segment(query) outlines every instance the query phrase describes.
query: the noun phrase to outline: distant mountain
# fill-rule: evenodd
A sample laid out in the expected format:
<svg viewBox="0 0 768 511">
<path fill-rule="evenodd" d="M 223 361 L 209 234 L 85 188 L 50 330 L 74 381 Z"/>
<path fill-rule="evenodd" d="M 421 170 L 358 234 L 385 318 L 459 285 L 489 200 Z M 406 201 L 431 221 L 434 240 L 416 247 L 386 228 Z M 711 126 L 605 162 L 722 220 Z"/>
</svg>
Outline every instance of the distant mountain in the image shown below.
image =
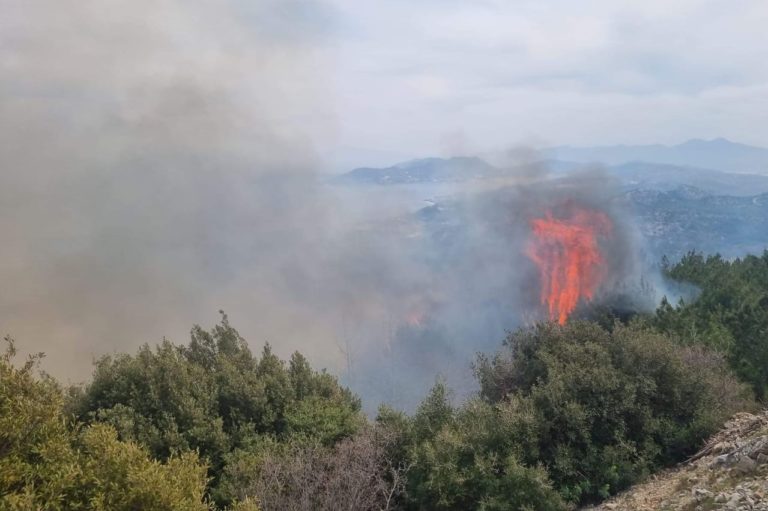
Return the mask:
<svg viewBox="0 0 768 511">
<path fill-rule="evenodd" d="M 377 184 L 381 185 L 446 182 L 457 182 L 490 177 L 500 172 L 497 168 L 477 157 L 453 157 L 448 159 L 440 158 L 423 158 L 400 163 L 390 167 L 380 168 L 373 168 L 367 167 L 357 168 L 334 179 L 334 183 L 353 184 Z"/>
<path fill-rule="evenodd" d="M 580 147 L 562 146 L 546 149 L 544 153 L 546 157 L 556 159 L 586 163 L 601 163 L 605 165 L 615 165 L 640 161 L 645 162 L 713 169 L 728 172 L 768 174 L 768 149 L 732 142 L 722 137 L 711 140 L 693 139 L 681 144 L 672 146 L 660 145 L 625 145 L 594 147 Z"/>
<path fill-rule="evenodd" d="M 458 157 L 449 159 L 429 158 L 414 160 L 383 168 L 359 168 L 335 178 L 334 182 L 342 184 L 366 184 L 383 185 L 458 182 L 491 178 L 506 174 L 513 175 L 517 173 L 529 175 L 533 172 L 550 173 L 554 175 L 562 175 L 584 168 L 587 164 L 578 162 L 555 160 L 544 160 L 517 168 L 501 169 L 493 166 L 478 157 Z M 645 162 L 630 162 L 606 167 L 607 172 L 618 179 L 621 186 L 626 190 L 638 188 L 667 191 L 686 185 L 693 185 L 710 194 L 746 196 L 768 192 L 768 175 L 731 173 L 704 168 Z"/>
</svg>

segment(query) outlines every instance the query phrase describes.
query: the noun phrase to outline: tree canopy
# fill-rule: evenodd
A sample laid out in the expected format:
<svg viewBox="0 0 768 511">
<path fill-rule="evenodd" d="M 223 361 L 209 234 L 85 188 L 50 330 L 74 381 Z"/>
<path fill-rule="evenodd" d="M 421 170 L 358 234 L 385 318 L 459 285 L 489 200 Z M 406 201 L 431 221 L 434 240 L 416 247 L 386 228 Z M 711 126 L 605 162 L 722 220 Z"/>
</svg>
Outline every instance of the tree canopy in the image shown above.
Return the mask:
<svg viewBox="0 0 768 511">
<path fill-rule="evenodd" d="M 446 385 L 438 381 L 412 415 L 382 405 L 374 421 L 362 415 L 360 399 L 327 372 L 315 370 L 299 352 L 282 361 L 267 344 L 256 357 L 225 315 L 211 331 L 195 326 L 188 344 L 144 345 L 135 353 L 101 357 L 88 384 L 66 390 L 37 369 L 40 355 L 18 365 L 12 340 L 0 362 L 0 508 L 12 510 L 192 510 L 283 511 L 312 510 L 413 511 L 451 511 L 560 510 L 604 498 L 693 453 L 733 412 L 754 408 L 753 394 L 763 398 L 768 390 L 768 252 L 731 261 L 690 253 L 675 265 L 664 263 L 664 274 L 695 289 L 689 298 L 674 305 L 665 299 L 655 313 L 614 318 L 603 313 L 597 322 L 542 323 L 510 333 L 495 354 L 478 355 L 475 363 L 478 391 L 463 403 L 455 403 Z"/>
<path fill-rule="evenodd" d="M 223 315 L 221 323 L 209 332 L 195 326 L 188 345 L 176 345 L 166 340 L 153 348 L 145 344 L 135 355 L 124 354 L 104 357 L 97 362 L 92 380 L 74 399 L 72 406 L 77 418 L 86 423 L 105 423 L 114 427 L 122 439 L 134 441 L 146 447 L 155 458 L 165 460 L 180 452 L 194 450 L 209 464 L 210 490 L 214 500 L 222 505 L 231 504 L 234 496 L 221 481 L 224 468 L 233 453 L 265 444 L 265 439 L 307 441 L 330 445 L 355 433 L 364 423 L 359 399 L 328 373 L 313 371 L 305 357 L 295 352 L 287 364 L 276 356 L 267 344 L 259 357 L 254 357 L 245 341 Z"/>
</svg>

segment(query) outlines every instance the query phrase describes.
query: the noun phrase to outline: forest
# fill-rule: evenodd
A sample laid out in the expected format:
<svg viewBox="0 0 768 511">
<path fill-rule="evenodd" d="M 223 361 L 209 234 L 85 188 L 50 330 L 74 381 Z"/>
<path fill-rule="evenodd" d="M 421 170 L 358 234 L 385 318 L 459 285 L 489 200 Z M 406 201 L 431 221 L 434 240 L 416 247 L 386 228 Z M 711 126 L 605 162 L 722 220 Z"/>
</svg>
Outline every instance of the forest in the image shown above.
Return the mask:
<svg viewBox="0 0 768 511">
<path fill-rule="evenodd" d="M 472 361 L 479 390 L 469 399 L 457 403 L 446 385 L 438 380 L 412 415 L 384 405 L 373 418 L 363 414 L 361 400 L 329 373 L 314 369 L 301 353 L 282 361 L 267 344 L 256 355 L 225 316 L 210 331 L 195 325 L 188 343 L 145 345 L 135 353 L 99 358 L 86 385 L 65 386 L 44 373 L 43 353 L 18 361 L 15 341 L 8 336 L 0 365 L 0 508 L 10 510 L 262 510 L 420 510 L 564 510 L 605 499 L 661 469 L 686 459 L 735 412 L 756 409 L 768 394 L 768 251 L 733 260 L 691 252 L 675 263 L 664 260 L 661 268 L 668 278 L 696 286 L 696 298 L 672 303 L 665 299 L 654 313 L 616 316 L 609 311 L 563 324 L 541 323 L 509 333 L 493 354 L 480 354 Z"/>
</svg>

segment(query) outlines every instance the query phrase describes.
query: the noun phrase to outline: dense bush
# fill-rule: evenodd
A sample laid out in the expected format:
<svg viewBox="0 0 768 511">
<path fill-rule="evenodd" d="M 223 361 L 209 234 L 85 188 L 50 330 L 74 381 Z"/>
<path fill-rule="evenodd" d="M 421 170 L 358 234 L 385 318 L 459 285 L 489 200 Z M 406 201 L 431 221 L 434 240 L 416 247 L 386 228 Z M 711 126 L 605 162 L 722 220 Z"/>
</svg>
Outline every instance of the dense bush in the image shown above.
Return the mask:
<svg viewBox="0 0 768 511">
<path fill-rule="evenodd" d="M 611 332 L 588 322 L 574 322 L 564 326 L 545 324 L 513 334 L 505 342 L 507 349 L 491 360 L 481 359 L 478 368 L 482 396 L 492 404 L 511 399 L 517 408 L 532 411 L 533 431 L 528 428 L 525 435 L 537 441 L 526 463 L 544 463 L 561 494 L 569 501 L 603 497 L 627 486 L 656 467 L 676 461 L 692 451 L 732 413 L 747 406 L 747 391 L 730 376 L 723 362 L 714 354 L 698 348 L 679 347 L 668 338 L 645 329 L 617 325 Z"/>
<path fill-rule="evenodd" d="M 179 451 L 196 450 L 210 464 L 211 496 L 221 505 L 233 502 L 232 486 L 220 484 L 222 475 L 232 452 L 251 448 L 269 438 L 285 441 L 292 439 L 316 442 L 322 445 L 330 445 L 356 432 L 363 422 L 359 400 L 327 373 L 313 371 L 304 357 L 296 352 L 286 364 L 265 347 L 260 358 L 253 357 L 245 342 L 224 316 L 222 322 L 210 332 L 195 327 L 188 347 L 164 341 L 154 349 L 144 345 L 137 354 L 102 358 L 97 364 L 92 382 L 73 400 L 72 407 L 79 419 L 89 423 L 102 422 L 112 425 L 123 439 L 132 440 L 144 446 L 158 459 L 166 459 Z"/>
<path fill-rule="evenodd" d="M 564 503 L 552 486 L 545 470 L 537 466 L 526 466 L 521 463 L 522 443 L 518 443 L 514 430 L 521 417 L 503 412 L 498 408 L 479 400 L 474 400 L 459 409 L 453 409 L 449 404 L 444 386 L 438 383 L 432 390 L 415 415 L 406 424 L 400 423 L 399 430 L 406 443 L 406 457 L 411 465 L 408 477 L 406 508 L 425 510 L 458 510 L 505 511 L 533 509 L 543 511 L 564 509 Z M 391 425 L 398 422 L 397 416 L 390 411 L 384 410 L 379 417 L 380 422 Z"/>
<path fill-rule="evenodd" d="M 199 463 L 196 454 L 189 452 L 170 457 L 166 463 L 152 460 L 144 449 L 134 443 L 118 441 L 115 430 L 106 425 L 83 427 L 68 422 L 62 411 L 63 397 L 57 385 L 48 378 L 35 376 L 35 358 L 18 368 L 12 364 L 13 344 L 9 342 L 9 348 L 0 360 L 0 509 L 25 511 L 35 509 L 68 511 L 78 509 L 101 511 L 185 511 L 210 509 L 203 500 L 206 481 L 205 466 Z"/>
<path fill-rule="evenodd" d="M 749 391 L 732 377 L 721 357 L 700 347 L 684 347 L 646 328 L 614 325 L 610 331 L 590 322 L 575 322 L 565 325 L 543 324 L 511 334 L 505 341 L 505 349 L 492 358 L 480 357 L 476 370 L 482 388 L 479 397 L 454 410 L 441 384 L 435 387 L 414 416 L 408 420 L 386 409 L 380 416 L 381 422 L 399 425 L 403 455 L 413 463 L 408 482 L 409 507 L 413 509 L 463 509 L 467 510 L 560 509 L 567 503 L 601 499 L 624 488 L 659 467 L 678 461 L 691 452 L 733 412 L 750 407 Z"/>
<path fill-rule="evenodd" d="M 750 383 L 760 399 L 765 398 L 768 392 L 768 250 L 760 257 L 752 255 L 730 261 L 725 260 L 718 255 L 706 257 L 697 253 L 690 253 L 675 265 L 665 265 L 666 274 L 673 279 L 697 285 L 699 292 L 695 298 L 674 305 L 664 301 L 651 322 L 659 330 L 672 334 L 686 344 L 695 345 L 707 345 L 724 353 L 733 369 L 741 378 Z"/>
</svg>

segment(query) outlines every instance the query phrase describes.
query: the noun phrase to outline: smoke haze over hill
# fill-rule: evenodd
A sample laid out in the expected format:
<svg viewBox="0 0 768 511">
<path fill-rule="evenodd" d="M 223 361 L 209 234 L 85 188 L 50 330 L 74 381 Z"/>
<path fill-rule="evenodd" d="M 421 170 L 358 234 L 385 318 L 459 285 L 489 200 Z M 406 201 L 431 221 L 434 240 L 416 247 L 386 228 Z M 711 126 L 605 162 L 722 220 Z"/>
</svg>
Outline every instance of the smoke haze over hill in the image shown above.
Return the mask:
<svg viewBox="0 0 768 511">
<path fill-rule="evenodd" d="M 531 218 L 571 201 L 605 211 L 617 226 L 606 244 L 607 278 L 603 291 L 622 292 L 648 273 L 637 228 L 616 183 L 598 170 L 555 179 L 531 150 L 511 151 L 500 172 L 477 158 L 455 158 L 452 172 L 492 176 L 492 185 L 457 181 L 432 188 L 401 188 L 390 194 L 330 186 L 319 172 L 327 170 L 321 157 L 334 143 L 338 127 L 331 74 L 337 54 L 329 33 L 339 13 L 335 4 L 261 0 L 257 2 L 98 1 L 0 0 L 3 15 L 0 56 L 0 231 L 3 240 L 0 252 L 0 329 L 19 339 L 24 350 L 47 352 L 46 370 L 74 381 L 83 380 L 93 357 L 169 337 L 183 339 L 193 322 L 214 322 L 218 309 L 225 309 L 255 350 L 268 341 L 283 355 L 299 348 L 318 365 L 329 367 L 371 398 L 411 404 L 439 374 L 448 375 L 460 391 L 471 379 L 469 364 L 475 351 L 495 348 L 507 330 L 542 316 L 536 270 L 525 254 Z M 642 298 L 633 306 L 650 307 L 653 303 Z"/>
</svg>

